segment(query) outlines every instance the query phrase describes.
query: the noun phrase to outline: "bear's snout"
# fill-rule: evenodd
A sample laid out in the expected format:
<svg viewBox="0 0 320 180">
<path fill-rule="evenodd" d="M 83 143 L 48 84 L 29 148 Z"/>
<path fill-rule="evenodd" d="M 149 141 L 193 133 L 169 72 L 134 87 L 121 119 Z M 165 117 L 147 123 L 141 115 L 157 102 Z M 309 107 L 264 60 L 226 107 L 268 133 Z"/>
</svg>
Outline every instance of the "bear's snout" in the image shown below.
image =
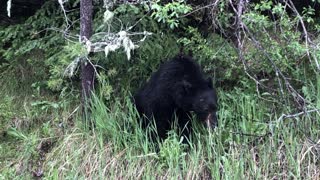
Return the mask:
<svg viewBox="0 0 320 180">
<path fill-rule="evenodd" d="M 210 129 L 213 128 L 217 127 L 218 125 L 217 117 L 215 112 L 211 113 L 208 114 L 206 119 L 205 122 L 206 127 Z"/>
</svg>

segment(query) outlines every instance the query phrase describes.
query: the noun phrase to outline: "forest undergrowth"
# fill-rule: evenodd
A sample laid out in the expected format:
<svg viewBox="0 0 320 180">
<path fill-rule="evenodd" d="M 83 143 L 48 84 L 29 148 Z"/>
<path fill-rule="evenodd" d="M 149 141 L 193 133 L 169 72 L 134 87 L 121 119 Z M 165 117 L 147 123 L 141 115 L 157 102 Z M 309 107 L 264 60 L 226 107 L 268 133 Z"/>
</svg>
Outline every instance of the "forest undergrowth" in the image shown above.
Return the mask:
<svg viewBox="0 0 320 180">
<path fill-rule="evenodd" d="M 0 179 L 30 179 L 34 178 L 51 179 L 320 179 L 320 80 L 319 15 L 315 10 L 319 5 L 295 8 L 295 1 L 287 0 L 282 2 L 267 0 L 243 4 L 234 4 L 228 0 L 210 1 L 147 1 L 143 4 L 118 3 L 108 9 L 96 1 L 92 41 L 105 44 L 104 40 L 116 37 L 119 31 L 128 36 L 125 42 L 134 43 L 134 50 L 125 46 L 114 52 L 110 48 L 102 52 L 89 54 L 83 44 L 78 42 L 79 24 L 79 1 L 71 1 L 63 6 L 54 1 L 47 1 L 30 17 L 18 17 L 19 21 L 8 24 L 0 22 Z M 213 130 L 206 129 L 198 123 L 196 117 L 192 121 L 194 130 L 187 144 L 183 142 L 175 124 L 163 142 L 151 142 L 147 137 L 152 128 L 145 130 L 140 127 L 136 110 L 132 102 L 132 94 L 147 81 L 151 74 L 157 70 L 160 64 L 174 56 L 180 52 L 191 55 L 200 64 L 206 75 L 212 78 L 217 89 L 219 106 L 218 115 L 219 126 Z M 95 91 L 91 100 L 89 121 L 84 121 L 81 111 L 79 56 L 86 56 L 96 67 Z M 69 11 L 64 15 L 61 6 Z"/>
</svg>

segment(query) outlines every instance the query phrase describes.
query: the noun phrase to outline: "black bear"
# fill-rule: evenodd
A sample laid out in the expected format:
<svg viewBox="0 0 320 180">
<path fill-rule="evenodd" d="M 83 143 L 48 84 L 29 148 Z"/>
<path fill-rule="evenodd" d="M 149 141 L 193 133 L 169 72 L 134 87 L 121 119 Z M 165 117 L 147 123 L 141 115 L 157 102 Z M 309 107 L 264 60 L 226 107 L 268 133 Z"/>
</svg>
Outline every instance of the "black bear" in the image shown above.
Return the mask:
<svg viewBox="0 0 320 180">
<path fill-rule="evenodd" d="M 191 127 L 190 119 L 192 110 L 197 115 L 198 119 L 211 129 L 217 126 L 217 118 L 216 114 L 217 108 L 217 97 L 215 89 L 212 84 L 211 78 L 205 80 L 203 73 L 200 68 L 190 56 L 178 55 L 171 60 L 161 65 L 158 71 L 153 74 L 148 82 L 134 95 L 134 99 L 136 107 L 143 120 L 143 126 L 146 127 L 151 123 L 153 118 L 154 118 L 157 129 L 158 136 L 162 139 L 166 137 L 166 134 L 170 128 L 175 116 L 178 120 L 179 127 L 184 130 L 182 134 L 187 135 L 190 133 Z"/>
</svg>

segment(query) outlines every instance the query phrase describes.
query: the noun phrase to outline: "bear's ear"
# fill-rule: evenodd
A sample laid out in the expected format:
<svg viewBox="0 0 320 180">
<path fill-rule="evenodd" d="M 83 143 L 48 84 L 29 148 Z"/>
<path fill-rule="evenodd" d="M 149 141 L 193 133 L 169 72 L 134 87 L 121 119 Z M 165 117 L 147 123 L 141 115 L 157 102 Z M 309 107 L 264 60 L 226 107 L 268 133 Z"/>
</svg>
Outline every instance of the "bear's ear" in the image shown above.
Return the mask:
<svg viewBox="0 0 320 180">
<path fill-rule="evenodd" d="M 212 78 L 210 77 L 207 79 L 207 83 L 210 88 L 213 88 Z"/>
</svg>

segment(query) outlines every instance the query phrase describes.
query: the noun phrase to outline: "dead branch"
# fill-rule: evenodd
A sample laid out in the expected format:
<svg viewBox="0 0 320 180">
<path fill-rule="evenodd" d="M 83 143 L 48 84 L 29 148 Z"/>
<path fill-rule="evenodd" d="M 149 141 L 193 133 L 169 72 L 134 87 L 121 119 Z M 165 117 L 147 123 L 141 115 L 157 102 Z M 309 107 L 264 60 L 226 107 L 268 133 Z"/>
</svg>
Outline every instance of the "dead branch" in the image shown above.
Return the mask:
<svg viewBox="0 0 320 180">
<path fill-rule="evenodd" d="M 310 110 L 304 111 L 294 114 L 283 114 L 278 118 L 277 122 L 278 122 L 285 119 L 289 118 L 293 118 L 303 115 L 314 112 L 319 112 L 319 109 L 314 109 Z"/>
<path fill-rule="evenodd" d="M 292 9 L 298 18 L 302 27 L 305 40 L 306 52 L 309 59 L 311 62 L 311 56 L 309 51 L 309 43 L 311 43 L 311 41 L 308 35 L 308 33 L 303 20 L 300 14 L 293 3 L 292 0 L 288 0 L 284 2 L 289 6 L 287 7 L 290 7 Z M 318 70 L 319 72 L 320 70 L 320 66 L 318 61 L 316 57 L 314 56 L 312 56 L 313 57 Z"/>
</svg>

